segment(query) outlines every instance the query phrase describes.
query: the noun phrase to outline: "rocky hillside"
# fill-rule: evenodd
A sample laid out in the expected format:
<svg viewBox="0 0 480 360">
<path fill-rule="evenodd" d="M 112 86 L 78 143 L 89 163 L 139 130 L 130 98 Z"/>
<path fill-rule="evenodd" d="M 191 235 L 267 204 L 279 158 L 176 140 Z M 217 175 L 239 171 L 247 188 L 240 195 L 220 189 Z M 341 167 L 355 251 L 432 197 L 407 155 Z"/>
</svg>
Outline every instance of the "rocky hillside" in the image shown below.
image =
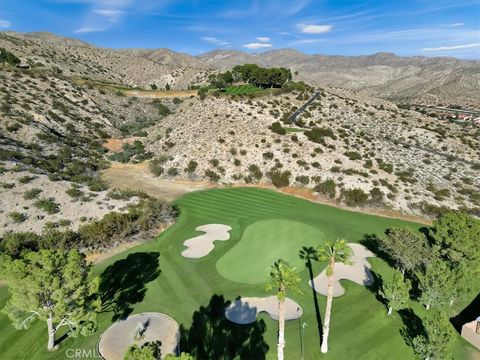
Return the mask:
<svg viewBox="0 0 480 360">
<path fill-rule="evenodd" d="M 112 193 L 98 175 L 111 162 L 136 163 L 150 161 L 151 174 L 164 182 L 184 179 L 222 184 L 249 184 L 272 183 L 276 186 L 295 186 L 313 189 L 317 196 L 355 207 L 389 208 L 416 214 L 432 214 L 444 208 L 465 208 L 477 213 L 480 206 L 479 189 L 480 137 L 478 129 L 438 120 L 413 111 L 402 110 L 391 102 L 342 88 L 325 88 L 294 125 L 286 123 L 288 116 L 312 95 L 313 89 L 301 86 L 289 91 L 268 90 L 248 95 L 231 95 L 214 92 L 201 97 L 189 92 L 172 92 L 165 98 L 145 91 L 127 92 L 128 85 L 150 88 L 153 83 L 185 88 L 204 82 L 211 70 L 200 68 L 205 59 L 194 59 L 196 67 L 175 66 L 178 54 L 167 51 L 120 50 L 100 49 L 77 40 L 60 38 L 50 34 L 28 34 L 0 33 L 0 47 L 29 63 L 29 69 L 19 68 L 9 63 L 0 63 L 0 192 L 3 200 L 0 207 L 0 234 L 10 230 L 34 231 L 65 226 L 73 228 L 139 200 L 135 193 Z M 111 143 L 125 144 L 115 152 L 107 151 L 101 144 L 112 138 Z M 458 64 L 458 73 L 471 71 L 473 75 L 465 75 L 464 81 L 472 86 L 474 69 L 464 69 Z M 180 55 L 187 66 L 189 55 Z M 446 89 L 440 86 L 434 90 L 440 93 Z"/>
<path fill-rule="evenodd" d="M 472 127 L 465 127 L 426 117 L 417 112 L 401 110 L 391 103 L 371 98 L 341 89 L 323 90 L 320 99 L 313 102 L 299 120 L 305 124 L 305 128 L 281 123 L 273 124 L 283 119 L 308 98 L 307 94 L 295 93 L 254 98 L 228 97 L 208 97 L 203 101 L 197 98 L 185 100 L 177 111 L 149 130 L 149 135 L 146 140 L 147 148 L 158 155 L 153 170 L 162 177 L 206 180 L 227 184 L 242 184 L 272 182 L 278 186 L 292 186 L 313 188 L 321 195 L 354 206 L 386 207 L 410 213 L 430 212 L 433 207 L 461 208 L 479 208 L 480 198 L 476 190 L 480 185 L 480 155 L 479 132 Z"/>
<path fill-rule="evenodd" d="M 400 57 L 390 53 L 378 53 L 373 55 L 352 57 L 340 56 L 308 55 L 291 49 L 269 51 L 258 54 L 251 54 L 239 51 L 230 51 L 216 50 L 197 57 L 214 68 L 226 69 L 239 64 L 254 63 L 264 66 L 284 66 L 298 72 L 299 78 L 318 86 L 336 86 L 361 91 L 370 95 L 383 97 L 391 100 L 433 104 L 440 103 L 448 104 L 455 103 L 466 105 L 480 106 L 480 62 L 466 61 L 448 57 L 439 57 L 431 58 L 418 56 L 412 57 Z"/>
</svg>

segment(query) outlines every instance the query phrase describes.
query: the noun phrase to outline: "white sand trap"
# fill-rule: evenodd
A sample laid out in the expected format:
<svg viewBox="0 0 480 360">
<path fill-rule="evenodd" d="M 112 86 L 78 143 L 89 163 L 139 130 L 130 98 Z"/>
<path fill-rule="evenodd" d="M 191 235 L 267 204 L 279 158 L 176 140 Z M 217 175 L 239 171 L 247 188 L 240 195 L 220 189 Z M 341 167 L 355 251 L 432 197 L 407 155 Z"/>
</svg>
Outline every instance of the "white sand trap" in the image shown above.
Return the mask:
<svg viewBox="0 0 480 360">
<path fill-rule="evenodd" d="M 231 321 L 238 324 L 249 324 L 255 322 L 257 315 L 261 312 L 267 312 L 271 318 L 278 321 L 278 300 L 276 296 L 270 296 L 268 297 L 246 297 L 235 300 L 225 311 L 226 318 Z M 303 310 L 298 303 L 287 297 L 285 301 L 286 303 L 286 320 L 294 320 L 299 318 L 303 314 Z"/>
<path fill-rule="evenodd" d="M 124 355 L 130 346 L 136 344 L 140 346 L 147 342 L 161 340 L 161 355 L 174 354 L 176 350 L 179 337 L 179 327 L 176 321 L 164 314 L 158 313 L 143 313 L 130 316 L 124 320 L 117 322 L 112 325 L 101 335 L 99 343 L 99 352 L 104 360 L 120 360 L 124 358 Z M 144 324 L 148 322 L 144 336 L 141 340 L 135 341 L 133 333 L 139 322 Z"/>
<path fill-rule="evenodd" d="M 232 228 L 230 226 L 221 224 L 209 224 L 205 225 L 199 226 L 194 230 L 198 231 L 205 232 L 205 234 L 186 240 L 183 245 L 187 247 L 181 254 L 183 256 L 189 258 L 200 258 L 205 256 L 209 254 L 214 248 L 214 241 L 225 241 L 230 239 L 230 235 L 229 232 Z"/>
<path fill-rule="evenodd" d="M 353 251 L 353 255 L 351 259 L 352 263 L 351 265 L 345 265 L 340 263 L 336 263 L 334 271 L 334 281 L 333 296 L 336 297 L 343 295 L 345 290 L 340 283 L 339 280 L 344 279 L 350 280 L 361 285 L 368 285 L 372 283 L 373 279 L 370 270 L 371 267 L 366 258 L 376 256 L 362 245 L 354 243 L 349 244 Z M 312 287 L 319 293 L 326 296 L 327 294 L 327 282 L 326 269 L 313 279 L 313 287 L 310 280 L 309 282 L 311 287 Z"/>
</svg>

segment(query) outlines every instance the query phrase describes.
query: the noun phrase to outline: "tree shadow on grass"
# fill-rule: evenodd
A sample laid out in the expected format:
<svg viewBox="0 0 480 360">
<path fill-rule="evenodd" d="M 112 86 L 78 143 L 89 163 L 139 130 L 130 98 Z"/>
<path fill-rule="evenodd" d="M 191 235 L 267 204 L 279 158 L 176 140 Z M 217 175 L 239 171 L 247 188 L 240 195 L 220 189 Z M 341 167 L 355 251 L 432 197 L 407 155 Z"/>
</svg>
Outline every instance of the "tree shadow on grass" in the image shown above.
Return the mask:
<svg viewBox="0 0 480 360">
<path fill-rule="evenodd" d="M 309 275 L 311 284 L 314 305 L 317 325 L 319 340 L 319 346 L 321 346 L 323 335 L 322 322 L 321 315 L 318 302 L 318 295 L 314 283 L 314 278 L 313 274 L 312 261 L 317 261 L 318 255 L 316 249 L 312 247 L 304 247 L 299 251 L 299 257 L 305 261 L 305 265 L 309 271 Z"/>
<path fill-rule="evenodd" d="M 213 295 L 207 306 L 201 306 L 199 310 L 195 311 L 193 315 L 192 326 L 188 329 L 182 324 L 180 327 L 180 336 L 179 351 L 190 353 L 196 359 L 201 360 L 234 359 L 257 360 L 265 359 L 267 352 L 269 348 L 263 337 L 266 330 L 266 323 L 262 320 L 257 320 L 251 324 L 245 325 L 239 325 L 229 321 L 225 316 L 225 310 L 232 302 L 226 301 L 222 295 Z"/>
<path fill-rule="evenodd" d="M 480 312 L 480 292 L 473 301 L 463 310 L 459 314 L 449 320 L 455 328 L 458 333 L 461 333 L 462 326 L 466 323 L 473 321 L 480 315 L 479 310 Z"/>
<path fill-rule="evenodd" d="M 159 267 L 159 258 L 160 254 L 157 252 L 140 252 L 129 254 L 126 259 L 119 260 L 106 268 L 100 277 L 100 284 L 99 291 L 102 301 L 102 312 L 114 311 L 112 321 L 126 318 L 133 310 L 132 304 L 141 302 L 144 298 L 146 291 L 146 284 L 152 281 L 158 277 L 160 273 Z"/>
<path fill-rule="evenodd" d="M 406 344 L 411 347 L 413 346 L 413 339 L 420 335 L 426 336 L 425 330 L 422 319 L 416 315 L 412 309 L 408 308 L 409 309 L 403 309 L 398 311 L 404 325 L 404 328 L 401 329 L 400 332 Z"/>
</svg>

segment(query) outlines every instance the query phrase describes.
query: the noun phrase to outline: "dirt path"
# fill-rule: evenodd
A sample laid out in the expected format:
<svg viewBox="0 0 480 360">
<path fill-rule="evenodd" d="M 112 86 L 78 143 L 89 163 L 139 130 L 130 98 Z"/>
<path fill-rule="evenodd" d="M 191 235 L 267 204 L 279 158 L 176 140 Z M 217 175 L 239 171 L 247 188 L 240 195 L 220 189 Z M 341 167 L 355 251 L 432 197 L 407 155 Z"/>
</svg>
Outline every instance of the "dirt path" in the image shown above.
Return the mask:
<svg viewBox="0 0 480 360">
<path fill-rule="evenodd" d="M 121 92 L 126 96 L 142 98 L 182 98 L 194 96 L 197 96 L 198 92 L 197 90 L 179 90 L 163 91 L 151 90 L 153 91 L 147 90 L 126 90 Z"/>
<path fill-rule="evenodd" d="M 212 188 L 218 188 L 227 187 L 220 184 L 207 183 L 201 181 L 171 180 L 161 179 L 153 176 L 148 169 L 148 162 L 137 164 L 130 164 L 112 163 L 111 167 L 103 171 L 102 178 L 114 188 L 127 189 L 142 191 L 155 198 L 162 198 L 166 200 L 171 201 L 185 194 L 190 192 Z M 427 225 L 431 225 L 432 221 L 422 217 L 401 213 L 395 210 L 383 209 L 354 209 L 342 206 L 331 199 L 317 195 L 310 189 L 305 188 L 289 187 L 278 189 L 268 183 L 260 183 L 248 185 L 243 184 L 229 185 L 231 187 L 253 187 L 269 189 L 277 191 L 318 203 L 335 207 L 350 211 L 363 213 L 390 218 L 416 222 Z"/>
</svg>

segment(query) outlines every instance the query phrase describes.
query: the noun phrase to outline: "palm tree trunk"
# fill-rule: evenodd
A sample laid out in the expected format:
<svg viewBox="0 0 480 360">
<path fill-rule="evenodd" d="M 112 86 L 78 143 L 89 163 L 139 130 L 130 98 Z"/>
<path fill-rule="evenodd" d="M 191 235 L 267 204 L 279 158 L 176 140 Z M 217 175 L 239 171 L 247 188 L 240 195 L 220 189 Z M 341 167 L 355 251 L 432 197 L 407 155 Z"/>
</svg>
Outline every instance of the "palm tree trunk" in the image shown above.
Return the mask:
<svg viewBox="0 0 480 360">
<path fill-rule="evenodd" d="M 392 313 L 393 308 L 390 306 L 388 309 L 388 315 L 391 315 Z"/>
<path fill-rule="evenodd" d="M 321 347 L 321 352 L 324 353 L 328 352 L 328 341 L 330 326 L 331 311 L 333 298 L 334 275 L 334 271 L 335 261 L 331 260 L 329 265 L 331 274 L 328 278 L 328 283 L 327 300 L 325 316 L 323 331 L 323 337 Z"/>
<path fill-rule="evenodd" d="M 285 297 L 283 296 L 279 301 L 278 305 L 279 313 L 279 330 L 278 335 L 277 356 L 278 360 L 283 360 L 284 358 L 285 336 Z"/>
<path fill-rule="evenodd" d="M 48 342 L 47 349 L 50 351 L 54 349 L 55 343 L 55 335 L 53 326 L 53 322 L 52 315 L 50 314 L 47 319 L 48 337 Z"/>
</svg>

